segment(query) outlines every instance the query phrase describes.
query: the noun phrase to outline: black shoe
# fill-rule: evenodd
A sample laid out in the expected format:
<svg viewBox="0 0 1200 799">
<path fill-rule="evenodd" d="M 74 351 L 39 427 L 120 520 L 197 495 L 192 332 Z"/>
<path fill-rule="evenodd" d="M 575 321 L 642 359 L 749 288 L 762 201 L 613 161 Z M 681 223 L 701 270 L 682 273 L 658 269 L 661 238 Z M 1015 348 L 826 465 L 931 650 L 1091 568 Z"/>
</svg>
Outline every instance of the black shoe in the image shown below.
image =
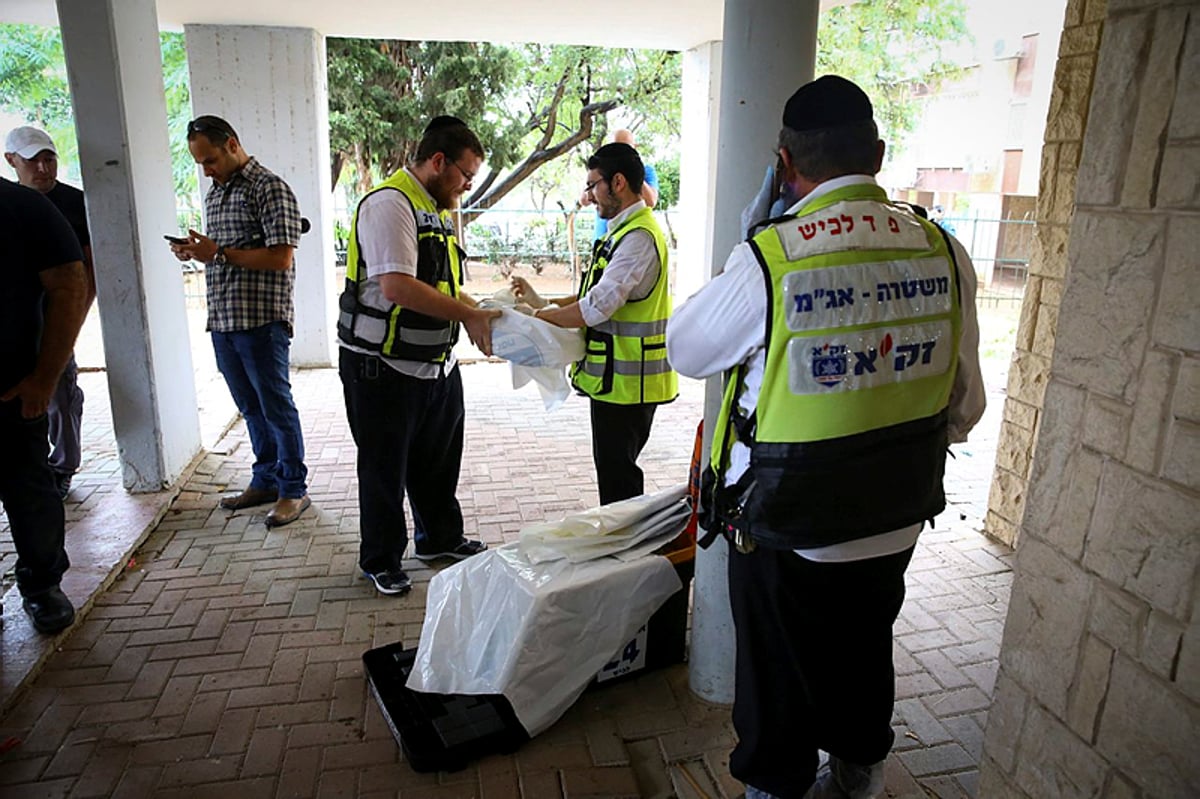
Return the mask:
<svg viewBox="0 0 1200 799">
<path fill-rule="evenodd" d="M 57 490 L 61 500 L 65 501 L 68 497 L 70 491 L 73 475 L 69 473 L 56 473 L 54 474 Z"/>
<path fill-rule="evenodd" d="M 30 617 L 36 630 L 42 633 L 51 634 L 59 632 L 70 626 L 75 618 L 75 610 L 71 602 L 58 586 L 52 588 L 32 596 L 23 597 L 23 608 Z"/>
<path fill-rule="evenodd" d="M 487 550 L 487 545 L 481 541 L 464 539 L 458 546 L 451 550 L 434 553 L 424 553 L 418 552 L 414 555 L 419 561 L 430 561 L 442 558 L 449 558 L 455 560 L 462 560 Z"/>
<path fill-rule="evenodd" d="M 364 572 L 364 576 L 373 581 L 378 592 L 387 595 L 400 595 L 407 594 L 411 589 L 412 585 L 411 580 L 403 570 L 397 569 L 373 574 Z"/>
</svg>

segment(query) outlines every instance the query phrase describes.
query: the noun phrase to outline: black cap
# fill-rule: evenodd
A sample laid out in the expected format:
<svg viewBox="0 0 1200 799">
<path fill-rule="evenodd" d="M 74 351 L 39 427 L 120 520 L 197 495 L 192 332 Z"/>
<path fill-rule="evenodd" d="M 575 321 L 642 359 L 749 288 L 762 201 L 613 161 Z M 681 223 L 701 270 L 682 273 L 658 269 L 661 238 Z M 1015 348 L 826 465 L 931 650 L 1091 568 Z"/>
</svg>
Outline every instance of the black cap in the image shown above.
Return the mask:
<svg viewBox="0 0 1200 799">
<path fill-rule="evenodd" d="M 796 131 L 810 131 L 836 127 L 873 120 L 873 110 L 870 100 L 862 89 L 847 79 L 834 75 L 825 75 L 799 88 L 788 100 L 783 111 L 782 122 L 784 126 Z"/>
<path fill-rule="evenodd" d="M 427 125 L 422 135 L 426 135 L 433 131 L 453 127 L 466 127 L 466 123 L 462 120 L 456 117 L 447 115 L 441 115 L 433 118 Z"/>
</svg>

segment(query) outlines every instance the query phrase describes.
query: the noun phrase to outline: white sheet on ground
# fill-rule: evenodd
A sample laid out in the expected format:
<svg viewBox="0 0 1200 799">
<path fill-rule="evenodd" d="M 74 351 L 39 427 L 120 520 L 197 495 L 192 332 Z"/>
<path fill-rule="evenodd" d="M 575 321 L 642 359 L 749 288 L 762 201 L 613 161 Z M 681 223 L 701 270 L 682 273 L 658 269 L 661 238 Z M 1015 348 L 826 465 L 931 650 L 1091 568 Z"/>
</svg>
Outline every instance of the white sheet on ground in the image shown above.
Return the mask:
<svg viewBox="0 0 1200 799">
<path fill-rule="evenodd" d="M 442 571 L 431 580 L 417 657 L 407 684 L 414 691 L 454 694 L 502 694 L 509 700 L 519 721 L 532 737 L 547 728 L 571 706 L 594 676 L 683 583 L 666 557 L 650 555 L 626 561 L 610 557 L 575 564 L 563 559 L 536 564 L 524 557 L 516 543 L 486 551 Z"/>
</svg>

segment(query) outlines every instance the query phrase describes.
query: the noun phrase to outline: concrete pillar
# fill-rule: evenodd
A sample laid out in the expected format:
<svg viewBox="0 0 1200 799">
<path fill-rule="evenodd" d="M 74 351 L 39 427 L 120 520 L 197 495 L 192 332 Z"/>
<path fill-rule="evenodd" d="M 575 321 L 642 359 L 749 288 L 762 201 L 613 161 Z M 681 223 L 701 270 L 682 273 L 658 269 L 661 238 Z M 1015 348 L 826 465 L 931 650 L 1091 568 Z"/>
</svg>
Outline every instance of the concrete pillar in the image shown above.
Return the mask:
<svg viewBox="0 0 1200 799">
<path fill-rule="evenodd" d="M 291 349 L 291 362 L 298 366 L 330 366 L 335 327 L 334 306 L 335 293 L 333 219 L 329 161 L 327 77 L 324 38 L 319 32 L 303 28 L 185 25 L 193 113 L 214 114 L 228 120 L 238 132 L 244 147 L 266 167 L 287 181 L 297 196 L 302 213 L 313 225 L 296 252 L 295 333 Z M 201 178 L 202 190 L 206 191 L 210 181 Z"/>
<path fill-rule="evenodd" d="M 716 176 L 711 233 L 711 274 L 718 272 L 732 248 L 745 236 L 740 229 L 740 212 L 760 187 L 765 168 L 775 162 L 773 152 L 781 125 L 782 107 L 794 90 L 814 76 L 819 0 L 726 0 L 719 95 Z M 690 688 L 700 697 L 711 702 L 729 703 L 733 700 L 734 643 L 726 580 L 727 546 L 719 544 L 697 555 L 692 641 L 689 665 Z M 721 380 L 713 377 L 706 388 L 706 431 L 711 431 L 720 402 Z"/>
<path fill-rule="evenodd" d="M 121 456 L 124 486 L 133 491 L 155 491 L 173 482 L 201 447 L 181 269 L 161 238 L 177 228 L 155 0 L 57 0 L 76 124 L 80 166 L 90 225 L 114 428 Z"/>
<path fill-rule="evenodd" d="M 708 42 L 685 51 L 682 60 L 682 125 L 680 169 L 680 211 L 678 253 L 675 263 L 674 292 L 677 304 L 696 292 L 709 278 L 713 262 L 712 237 L 714 206 L 712 200 L 716 193 L 717 103 L 720 91 L 721 42 Z"/>
</svg>

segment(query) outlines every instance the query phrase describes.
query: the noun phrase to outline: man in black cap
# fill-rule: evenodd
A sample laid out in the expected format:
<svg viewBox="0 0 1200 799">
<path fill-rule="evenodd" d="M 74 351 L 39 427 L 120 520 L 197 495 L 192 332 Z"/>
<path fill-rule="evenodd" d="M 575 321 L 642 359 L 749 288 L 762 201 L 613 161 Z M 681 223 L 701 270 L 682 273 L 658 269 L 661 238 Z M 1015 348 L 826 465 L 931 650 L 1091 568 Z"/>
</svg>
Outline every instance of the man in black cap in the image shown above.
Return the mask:
<svg viewBox="0 0 1200 799">
<path fill-rule="evenodd" d="M 828 75 L 801 87 L 787 102 L 778 143 L 782 190 L 800 198 L 779 217 L 754 223 L 719 275 L 676 312 L 667 329 L 669 362 L 681 373 L 698 379 L 725 372 L 730 386 L 718 418 L 705 493 L 706 530 L 724 533 L 735 545 L 729 560 L 729 585 L 737 644 L 734 723 L 740 741 L 731 757 L 731 773 L 746 784 L 748 798 L 876 797 L 883 790 L 883 763 L 894 739 L 890 723 L 894 698 L 891 630 L 904 598 L 904 575 L 922 526 L 945 507 L 942 481 L 947 445 L 962 441 L 985 409 L 974 304 L 975 271 L 960 243 L 904 206 L 891 203 L 874 179 L 884 155 L 867 95 L 846 79 Z M 827 765 L 818 770 L 819 750 L 830 754 Z M 756 201 L 765 210 L 774 197 Z"/>
</svg>

